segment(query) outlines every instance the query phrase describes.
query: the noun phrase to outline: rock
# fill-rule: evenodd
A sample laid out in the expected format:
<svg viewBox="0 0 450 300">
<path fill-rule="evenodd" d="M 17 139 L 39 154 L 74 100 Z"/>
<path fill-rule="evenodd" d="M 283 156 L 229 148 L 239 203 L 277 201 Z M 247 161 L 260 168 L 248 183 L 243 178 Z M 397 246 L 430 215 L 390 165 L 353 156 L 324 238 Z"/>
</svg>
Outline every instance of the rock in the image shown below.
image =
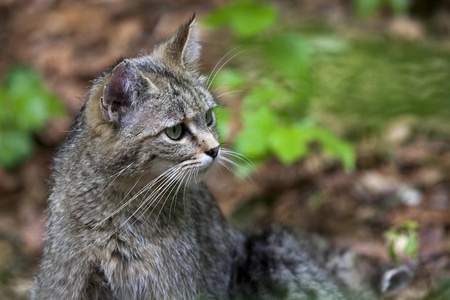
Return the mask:
<svg viewBox="0 0 450 300">
<path fill-rule="evenodd" d="M 358 197 L 369 200 L 370 199 L 377 199 L 391 195 L 396 193 L 401 184 L 398 181 L 395 177 L 387 176 L 381 173 L 374 171 L 369 171 L 361 175 L 359 179 L 355 185 L 355 192 Z"/>
<path fill-rule="evenodd" d="M 411 136 L 412 131 L 411 130 L 411 126 L 406 122 L 397 122 L 390 126 L 387 133 L 387 138 L 390 143 L 394 145 L 401 145 L 408 140 Z"/>
<path fill-rule="evenodd" d="M 391 34 L 395 37 L 403 38 L 404 39 L 416 41 L 419 40 L 423 40 L 425 36 L 425 31 L 422 24 L 420 22 L 404 16 L 400 16 L 392 19 L 389 25 L 389 29 Z"/>
<path fill-rule="evenodd" d="M 418 190 L 408 186 L 403 186 L 397 191 L 396 195 L 404 205 L 409 206 L 417 206 L 421 204 L 423 199 L 422 195 Z"/>
</svg>

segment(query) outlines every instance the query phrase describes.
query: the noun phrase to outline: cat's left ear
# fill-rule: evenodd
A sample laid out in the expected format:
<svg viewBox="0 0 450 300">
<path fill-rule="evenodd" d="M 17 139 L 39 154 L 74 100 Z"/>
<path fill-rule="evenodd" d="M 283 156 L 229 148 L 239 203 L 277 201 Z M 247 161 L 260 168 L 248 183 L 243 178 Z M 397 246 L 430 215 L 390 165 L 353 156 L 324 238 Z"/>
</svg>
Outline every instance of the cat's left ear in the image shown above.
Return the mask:
<svg viewBox="0 0 450 300">
<path fill-rule="evenodd" d="M 201 48 L 199 41 L 199 35 L 197 27 L 196 29 L 195 13 L 188 22 L 179 28 L 177 32 L 166 42 L 158 46 L 152 55 L 160 58 L 167 63 L 173 66 L 180 66 L 190 71 L 196 70 L 195 69 L 200 56 Z"/>
</svg>

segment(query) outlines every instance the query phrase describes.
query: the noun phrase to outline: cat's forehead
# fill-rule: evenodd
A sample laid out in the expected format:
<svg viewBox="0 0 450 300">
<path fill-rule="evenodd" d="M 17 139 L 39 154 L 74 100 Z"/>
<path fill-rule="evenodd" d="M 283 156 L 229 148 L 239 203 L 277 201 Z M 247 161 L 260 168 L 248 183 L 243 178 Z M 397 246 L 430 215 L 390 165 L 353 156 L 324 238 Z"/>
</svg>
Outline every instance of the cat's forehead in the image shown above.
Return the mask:
<svg viewBox="0 0 450 300">
<path fill-rule="evenodd" d="M 196 75 L 176 73 L 166 66 L 159 64 L 150 57 L 136 61 L 136 66 L 142 73 L 146 77 L 156 86 L 157 90 L 149 91 L 142 99 L 141 105 L 137 109 L 135 117 L 139 119 L 139 123 L 145 126 L 146 133 L 150 135 L 155 135 L 167 128 L 181 123 L 188 119 L 193 119 L 203 117 L 207 111 L 216 107 L 217 105 L 214 99 L 205 86 L 200 83 Z"/>
</svg>

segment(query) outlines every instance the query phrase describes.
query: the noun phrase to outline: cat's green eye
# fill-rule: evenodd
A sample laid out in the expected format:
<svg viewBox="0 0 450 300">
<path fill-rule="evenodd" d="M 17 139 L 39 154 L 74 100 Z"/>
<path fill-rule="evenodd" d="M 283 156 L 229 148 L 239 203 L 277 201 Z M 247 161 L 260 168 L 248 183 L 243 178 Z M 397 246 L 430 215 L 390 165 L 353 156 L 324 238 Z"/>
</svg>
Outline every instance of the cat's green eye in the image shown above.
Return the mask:
<svg viewBox="0 0 450 300">
<path fill-rule="evenodd" d="M 170 139 L 177 140 L 181 138 L 183 134 L 183 126 L 180 124 L 177 125 L 169 128 L 168 127 L 165 131 L 166 134 Z"/>
<path fill-rule="evenodd" d="M 213 121 L 213 112 L 214 111 L 210 110 L 206 113 L 205 119 L 207 126 L 208 126 L 212 125 Z"/>
</svg>

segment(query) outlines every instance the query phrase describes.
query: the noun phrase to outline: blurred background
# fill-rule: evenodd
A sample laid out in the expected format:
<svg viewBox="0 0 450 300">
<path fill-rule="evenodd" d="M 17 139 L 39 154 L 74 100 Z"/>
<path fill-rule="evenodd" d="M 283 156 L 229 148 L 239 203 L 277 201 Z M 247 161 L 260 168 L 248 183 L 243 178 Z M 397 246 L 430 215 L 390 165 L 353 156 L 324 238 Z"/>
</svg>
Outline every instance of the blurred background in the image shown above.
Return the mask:
<svg viewBox="0 0 450 300">
<path fill-rule="evenodd" d="M 84 101 L 90 82 L 121 56 L 128 57 L 149 53 L 154 44 L 168 37 L 196 11 L 201 31 L 203 52 L 201 71 L 209 75 L 211 89 L 222 106 L 216 110 L 223 146 L 242 154 L 228 154 L 229 162 L 213 171 L 207 182 L 229 220 L 238 228 L 261 226 L 275 221 L 322 235 L 336 243 L 377 259 L 381 263 L 405 263 L 416 268 L 416 281 L 397 299 L 450 299 L 450 84 L 450 0 L 328 0 L 236 1 L 212 0 L 125 1 L 115 0 L 72 1 L 66 0 L 0 0 L 0 299 L 26 299 L 42 249 L 43 225 L 52 157 L 67 133 L 68 127 Z"/>
</svg>

